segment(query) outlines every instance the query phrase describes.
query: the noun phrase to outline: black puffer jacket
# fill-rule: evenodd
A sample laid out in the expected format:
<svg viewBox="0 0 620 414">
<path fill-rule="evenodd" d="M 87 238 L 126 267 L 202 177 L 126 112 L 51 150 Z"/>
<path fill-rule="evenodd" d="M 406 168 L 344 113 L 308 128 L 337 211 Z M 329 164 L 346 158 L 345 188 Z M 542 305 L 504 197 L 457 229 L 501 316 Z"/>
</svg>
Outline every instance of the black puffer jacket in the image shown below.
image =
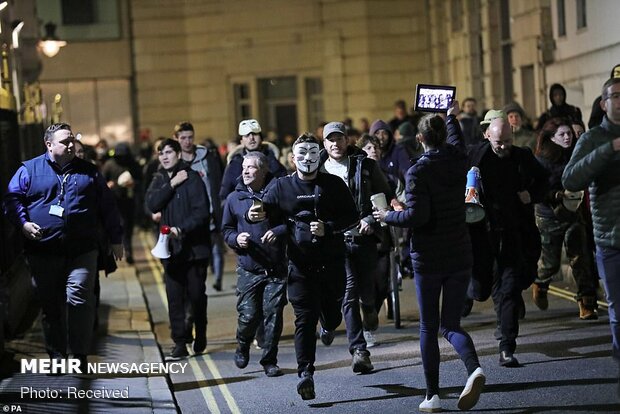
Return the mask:
<svg viewBox="0 0 620 414">
<path fill-rule="evenodd" d="M 204 184 L 199 174 L 194 171 L 184 162 L 179 162 L 174 168 L 170 177 L 166 171 L 156 173 L 146 194 L 146 207 L 153 213 L 162 212 L 160 224 L 172 227 L 178 227 L 181 231 L 181 239 L 170 239 L 171 260 L 180 261 L 202 260 L 210 258 L 209 207 L 209 201 Z M 170 180 L 181 170 L 186 170 L 189 178 L 175 188 L 170 185 Z"/>
<path fill-rule="evenodd" d="M 464 195 L 467 171 L 467 159 L 464 142 L 458 121 L 452 114 L 447 120 L 448 134 L 447 145 L 425 152 L 407 172 L 406 211 L 392 211 L 387 214 L 385 222 L 400 227 L 409 227 L 413 230 L 411 240 L 411 255 L 415 272 L 430 274 L 462 271 L 472 267 L 472 253 L 469 235 L 465 220 L 465 210 Z"/>
</svg>

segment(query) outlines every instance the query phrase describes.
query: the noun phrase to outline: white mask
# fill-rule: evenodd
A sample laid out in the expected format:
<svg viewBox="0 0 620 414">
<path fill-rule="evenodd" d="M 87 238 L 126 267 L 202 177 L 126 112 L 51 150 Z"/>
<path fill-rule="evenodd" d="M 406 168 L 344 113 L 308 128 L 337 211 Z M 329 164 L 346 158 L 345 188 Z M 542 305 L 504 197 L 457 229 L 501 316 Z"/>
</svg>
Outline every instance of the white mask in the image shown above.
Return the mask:
<svg viewBox="0 0 620 414">
<path fill-rule="evenodd" d="M 318 169 L 319 163 L 319 145 L 316 143 L 305 142 L 297 145 L 293 148 L 294 161 L 298 171 L 299 171 L 303 174 L 309 175 L 313 173 Z"/>
</svg>

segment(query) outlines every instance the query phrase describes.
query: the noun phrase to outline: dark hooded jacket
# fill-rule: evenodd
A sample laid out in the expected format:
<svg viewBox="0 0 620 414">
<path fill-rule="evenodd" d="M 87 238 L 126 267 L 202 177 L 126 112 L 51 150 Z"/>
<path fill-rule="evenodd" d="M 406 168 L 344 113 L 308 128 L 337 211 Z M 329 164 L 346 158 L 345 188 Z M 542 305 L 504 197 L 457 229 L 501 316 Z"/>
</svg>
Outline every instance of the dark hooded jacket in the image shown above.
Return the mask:
<svg viewBox="0 0 620 414">
<path fill-rule="evenodd" d="M 371 126 L 369 133 L 373 135 L 378 131 L 382 129 L 387 131 L 389 136 L 388 143 L 385 148 L 382 148 L 381 159 L 379 163 L 382 170 L 387 177 L 395 177 L 402 181 L 403 181 L 408 169 L 413 164 L 405 147 L 395 142 L 392 132 L 388 124 L 381 120 L 375 120 Z M 393 184 L 393 189 L 397 188 Z"/>
<path fill-rule="evenodd" d="M 583 123 L 582 114 L 579 108 L 566 103 L 566 89 L 561 85 L 556 83 L 556 84 L 551 85 L 549 92 L 549 98 L 552 105 L 547 111 L 540 115 L 536 129 L 540 130 L 549 119 L 557 117 L 567 119 L 571 121 L 578 121 Z M 561 105 L 556 105 L 553 101 L 553 94 L 557 89 L 563 92 L 564 100 Z"/>
</svg>

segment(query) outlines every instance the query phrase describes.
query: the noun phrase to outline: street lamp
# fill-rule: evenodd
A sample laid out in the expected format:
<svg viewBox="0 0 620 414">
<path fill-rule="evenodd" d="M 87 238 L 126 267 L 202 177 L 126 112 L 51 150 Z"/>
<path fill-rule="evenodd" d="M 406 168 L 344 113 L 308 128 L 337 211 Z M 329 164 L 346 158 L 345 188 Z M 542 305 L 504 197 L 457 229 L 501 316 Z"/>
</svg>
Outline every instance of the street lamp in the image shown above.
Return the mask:
<svg viewBox="0 0 620 414">
<path fill-rule="evenodd" d="M 45 36 L 39 41 L 39 46 L 43 54 L 48 57 L 53 57 L 59 53 L 61 47 L 66 46 L 67 42 L 61 40 L 56 36 L 55 32 L 57 25 L 51 22 L 49 22 L 44 25 L 45 31 Z"/>
</svg>

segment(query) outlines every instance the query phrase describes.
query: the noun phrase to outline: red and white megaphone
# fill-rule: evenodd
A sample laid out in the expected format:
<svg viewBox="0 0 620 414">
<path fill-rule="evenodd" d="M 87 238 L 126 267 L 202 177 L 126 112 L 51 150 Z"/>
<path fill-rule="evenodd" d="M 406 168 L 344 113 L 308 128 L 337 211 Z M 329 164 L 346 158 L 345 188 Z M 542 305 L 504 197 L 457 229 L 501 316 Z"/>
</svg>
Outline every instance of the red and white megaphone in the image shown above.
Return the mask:
<svg viewBox="0 0 620 414">
<path fill-rule="evenodd" d="M 475 223 L 484 219 L 485 215 L 485 211 L 480 201 L 479 195 L 480 179 L 481 179 L 480 170 L 476 167 L 472 167 L 467 174 L 467 180 L 465 196 L 466 212 L 466 223 Z"/>
<path fill-rule="evenodd" d="M 168 240 L 170 232 L 170 227 L 166 225 L 162 225 L 160 230 L 160 234 L 156 245 L 151 251 L 152 255 L 157 258 L 162 259 L 166 259 L 170 257 L 170 253 L 168 245 Z"/>
</svg>

